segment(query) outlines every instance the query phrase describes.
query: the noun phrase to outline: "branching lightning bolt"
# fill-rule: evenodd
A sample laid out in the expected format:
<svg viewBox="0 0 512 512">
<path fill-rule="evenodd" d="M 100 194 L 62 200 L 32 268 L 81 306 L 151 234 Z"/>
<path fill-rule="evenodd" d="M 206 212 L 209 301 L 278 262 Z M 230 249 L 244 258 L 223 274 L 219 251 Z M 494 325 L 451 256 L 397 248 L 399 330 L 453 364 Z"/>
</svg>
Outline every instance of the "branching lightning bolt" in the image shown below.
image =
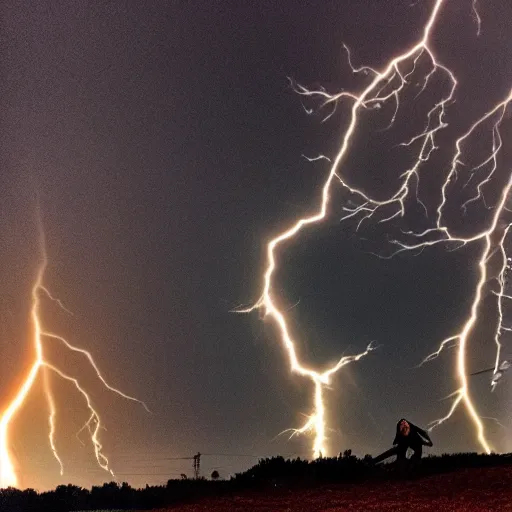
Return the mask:
<svg viewBox="0 0 512 512">
<path fill-rule="evenodd" d="M 4 487 L 18 485 L 18 477 L 14 468 L 9 447 L 10 443 L 10 436 L 9 431 L 16 413 L 20 410 L 33 387 L 39 374 L 42 373 L 43 385 L 49 408 L 49 443 L 53 454 L 59 465 L 62 476 L 64 469 L 63 462 L 58 452 L 55 440 L 55 424 L 57 416 L 57 408 L 50 384 L 50 372 L 73 384 L 79 393 L 83 396 L 90 414 L 89 418 L 80 431 L 88 429 L 97 464 L 111 475 L 115 476 L 110 466 L 107 458 L 102 451 L 102 445 L 99 439 L 99 430 L 103 428 L 100 415 L 94 405 L 91 396 L 80 384 L 79 380 L 65 372 L 47 360 L 44 353 L 44 339 L 53 339 L 62 343 L 67 349 L 84 355 L 94 370 L 98 378 L 106 388 L 126 399 L 140 403 L 149 412 L 145 403 L 124 393 L 107 382 L 92 356 L 87 350 L 74 346 L 62 337 L 48 331 L 42 326 L 41 315 L 41 294 L 46 296 L 67 311 L 59 300 L 53 297 L 49 290 L 43 284 L 45 271 L 48 265 L 44 232 L 40 221 L 40 239 L 42 258 L 32 289 L 31 321 L 33 326 L 33 339 L 35 354 L 35 358 L 22 384 L 11 401 L 1 415 L 0 422 L 0 485 Z"/>
<path fill-rule="evenodd" d="M 401 53 L 392 57 L 381 70 L 366 66 L 355 67 L 347 46 L 348 63 L 354 73 L 361 73 L 371 78 L 369 84 L 360 92 L 343 91 L 331 94 L 322 89 L 312 90 L 292 82 L 295 91 L 302 96 L 319 99 L 322 107 L 331 106 L 330 118 L 340 100 L 352 103 L 348 125 L 343 134 L 340 148 L 333 161 L 322 189 L 321 199 L 316 213 L 300 219 L 268 243 L 262 295 L 256 305 L 238 312 L 249 312 L 260 308 L 276 322 L 283 345 L 287 352 L 292 371 L 311 379 L 315 386 L 313 413 L 303 427 L 293 433 L 314 432 L 313 452 L 316 457 L 325 450 L 325 407 L 322 389 L 329 377 L 343 366 L 344 362 L 321 374 L 304 366 L 298 360 L 296 343 L 291 337 L 284 313 L 277 307 L 273 291 L 273 282 L 278 251 L 281 245 L 296 237 L 304 229 L 325 220 L 330 202 L 332 185 L 336 183 L 360 201 L 356 207 L 344 207 L 346 213 L 341 220 L 358 219 L 357 228 L 381 212 L 385 212 L 378 222 L 383 223 L 406 216 L 406 201 L 412 196 L 428 212 L 418 193 L 421 169 L 437 149 L 439 132 L 447 127 L 447 109 L 454 103 L 458 82 L 453 72 L 440 61 L 432 48 L 430 38 L 447 0 L 433 0 L 430 14 L 423 28 L 421 39 Z M 512 91 L 506 98 L 480 117 L 457 139 L 447 176 L 441 187 L 435 227 L 419 233 L 403 232 L 404 236 L 416 239 L 414 243 L 390 240 L 398 248 L 390 257 L 405 251 L 419 251 L 438 244 L 452 244 L 456 249 L 471 243 L 481 243 L 483 247 L 478 262 L 478 280 L 468 318 L 458 333 L 442 341 L 437 350 L 425 358 L 421 365 L 437 358 L 446 347 L 457 347 L 456 372 L 459 388 L 451 395 L 452 405 L 446 415 L 432 423 L 432 428 L 442 424 L 463 404 L 473 424 L 479 444 L 489 454 L 491 447 L 486 437 L 483 423 L 470 394 L 466 364 L 468 340 L 478 319 L 485 287 L 491 278 L 488 264 L 497 251 L 501 251 L 504 262 L 498 280 L 499 323 L 495 337 L 496 352 L 495 375 L 500 365 L 501 334 L 510 328 L 503 325 L 502 302 L 512 297 L 504 293 L 504 276 L 507 260 L 504 244 L 510 225 L 503 227 L 511 185 L 510 176 L 504 185 L 487 227 L 478 233 L 466 237 L 454 235 L 444 218 L 450 187 L 463 170 L 468 176 L 466 187 L 473 181 L 477 182 L 475 194 L 461 206 L 463 211 L 480 201 L 489 209 L 483 194 L 484 187 L 496 178 L 502 143 L 500 128 L 512 98 Z M 418 147 L 412 166 L 401 174 L 399 183 L 394 193 L 384 200 L 379 200 L 352 184 L 343 176 L 342 165 L 352 146 L 353 137 L 359 125 L 362 112 L 380 108 L 391 100 L 395 107 L 388 128 L 394 124 L 400 107 L 400 95 L 409 85 L 410 78 L 421 66 L 427 66 L 417 98 L 428 88 L 435 74 L 443 78 L 448 84 L 448 92 L 427 112 L 424 130 L 400 145 L 406 148 Z M 482 128 L 491 123 L 492 145 L 486 157 L 468 171 L 462 159 L 466 147 Z M 473 0 L 471 6 L 478 25 L 478 36 L 481 31 L 481 18 L 478 11 L 477 0 Z M 369 346 L 365 352 L 350 359 L 357 360 L 374 347 Z"/>
</svg>

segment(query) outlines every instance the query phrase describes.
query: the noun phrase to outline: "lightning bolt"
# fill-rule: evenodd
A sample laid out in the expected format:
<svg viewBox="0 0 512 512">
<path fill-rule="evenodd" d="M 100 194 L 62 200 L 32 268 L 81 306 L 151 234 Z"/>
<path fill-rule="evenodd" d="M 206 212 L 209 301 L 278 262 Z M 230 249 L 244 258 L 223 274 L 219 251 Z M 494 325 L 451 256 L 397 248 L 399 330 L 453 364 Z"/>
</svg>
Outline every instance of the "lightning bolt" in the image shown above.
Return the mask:
<svg viewBox="0 0 512 512">
<path fill-rule="evenodd" d="M 418 237 L 434 234 L 438 236 L 434 239 L 413 244 L 406 244 L 393 240 L 401 248 L 393 254 L 404 251 L 420 249 L 440 243 L 456 242 L 460 246 L 479 241 L 485 242 L 478 263 L 479 277 L 469 317 L 458 334 L 442 341 L 437 351 L 426 357 L 421 364 L 436 358 L 450 343 L 455 341 L 458 347 L 457 360 L 457 377 L 461 387 L 453 394 L 455 398 L 447 414 L 433 422 L 430 429 L 437 427 L 451 417 L 460 403 L 464 404 L 469 415 L 475 426 L 478 442 L 488 454 L 492 450 L 485 434 L 484 426 L 469 393 L 466 363 L 466 356 L 469 337 L 479 317 L 484 288 L 490 278 L 489 263 L 497 250 L 502 254 L 502 267 L 497 278 L 499 291 L 494 293 L 498 296 L 498 322 L 494 338 L 496 346 L 495 373 L 497 373 L 500 361 L 501 349 L 500 337 L 503 330 L 503 310 L 502 301 L 510 297 L 504 293 L 504 275 L 507 264 L 507 257 L 504 244 L 511 224 L 507 224 L 504 229 L 501 225 L 505 212 L 512 182 L 510 176 L 502 191 L 488 227 L 470 237 L 462 237 L 452 234 L 447 226 L 443 224 L 443 212 L 447 203 L 447 191 L 450 184 L 456 180 L 462 163 L 461 156 L 463 152 L 463 147 L 484 123 L 495 118 L 491 128 L 493 143 L 488 156 L 479 164 L 468 171 L 471 179 L 466 182 L 466 186 L 478 170 L 490 165 L 490 169 L 477 185 L 477 194 L 462 205 L 463 210 L 468 204 L 479 199 L 483 201 L 482 187 L 492 179 L 498 167 L 497 157 L 502 147 L 500 127 L 507 109 L 512 99 L 512 91 L 508 96 L 480 118 L 460 137 L 456 140 L 454 154 L 447 177 L 442 186 L 440 203 L 437 210 L 437 226 L 418 234 L 408 233 Z M 499 241 L 493 241 L 497 237 Z"/>
<path fill-rule="evenodd" d="M 420 170 L 438 148 L 439 133 L 448 126 L 447 118 L 448 108 L 454 103 L 458 82 L 453 72 L 439 60 L 431 45 L 431 35 L 439 19 L 446 0 L 433 0 L 431 10 L 418 41 L 402 52 L 391 57 L 381 70 L 366 66 L 354 66 L 349 49 L 345 46 L 351 71 L 369 77 L 369 84 L 359 92 L 346 91 L 330 94 L 323 89 L 313 90 L 292 82 L 293 89 L 301 96 L 319 100 L 321 108 L 328 107 L 332 109 L 327 118 L 331 117 L 340 101 L 351 103 L 349 122 L 343 133 L 340 146 L 324 182 L 318 208 L 314 214 L 299 219 L 268 243 L 262 293 L 257 303 L 237 312 L 249 312 L 260 309 L 275 322 L 293 372 L 308 378 L 314 382 L 313 413 L 301 428 L 293 430 L 294 435 L 310 431 L 314 433 L 313 456 L 325 453 L 325 406 L 323 390 L 329 378 L 346 363 L 360 359 L 374 347 L 369 346 L 366 351 L 322 373 L 313 370 L 300 363 L 297 353 L 297 342 L 292 339 L 285 314 L 276 304 L 273 288 L 278 253 L 282 245 L 297 237 L 304 229 L 319 223 L 327 217 L 333 184 L 338 184 L 353 197 L 358 199 L 357 206 L 344 207 L 345 214 L 340 220 L 357 219 L 357 231 L 364 222 L 383 212 L 378 222 L 385 223 L 402 218 L 406 213 L 406 202 L 411 196 L 424 210 L 428 219 L 428 209 L 419 197 Z M 448 347 L 457 347 L 456 375 L 460 387 L 452 394 L 452 404 L 447 414 L 432 423 L 431 429 L 443 424 L 462 403 L 475 429 L 477 441 L 486 453 L 492 450 L 485 434 L 484 425 L 470 394 L 466 364 L 467 349 L 470 336 L 478 320 L 485 288 L 492 276 L 489 264 L 495 253 L 501 251 L 505 267 L 507 259 L 504 244 L 510 225 L 503 227 L 507 201 L 511 186 L 510 176 L 504 185 L 488 225 L 482 231 L 466 237 L 455 235 L 445 220 L 449 191 L 462 171 L 469 175 L 465 187 L 477 181 L 475 194 L 460 207 L 464 213 L 469 206 L 481 201 L 488 210 L 483 193 L 484 186 L 497 179 L 498 159 L 503 145 L 500 128 L 512 98 L 512 91 L 506 98 L 480 117 L 457 139 L 446 177 L 441 186 L 435 226 L 419 233 L 404 230 L 403 235 L 417 240 L 413 244 L 394 239 L 389 241 L 398 248 L 390 257 L 405 251 L 420 251 L 439 244 L 453 244 L 455 249 L 474 243 L 482 243 L 482 248 L 478 262 L 478 279 L 469 315 L 459 332 L 442 341 L 437 350 L 425 358 L 421 365 L 436 358 Z M 431 85 L 434 75 L 448 84 L 448 90 L 427 112 L 423 131 L 399 145 L 405 148 L 416 148 L 412 165 L 400 175 L 399 185 L 387 199 L 378 199 L 351 183 L 344 177 L 342 167 L 361 121 L 361 113 L 381 109 L 384 104 L 393 102 L 394 109 L 388 128 L 395 124 L 402 94 L 410 84 L 410 79 L 421 67 L 426 69 L 417 98 Z M 492 145 L 487 155 L 471 169 L 467 169 L 462 157 L 468 144 L 491 123 Z M 502 326 L 502 301 L 512 298 L 504 293 L 504 266 L 498 280 L 499 323 L 495 336 L 496 354 L 495 373 L 500 363 L 500 335 L 506 328 Z M 477 25 L 477 36 L 482 30 L 477 0 L 473 0 L 471 6 Z"/>
<path fill-rule="evenodd" d="M 478 10 L 478 0 L 473 0 L 472 4 L 472 8 L 473 12 L 477 25 L 477 36 L 480 36 L 481 32 L 481 30 L 482 20 Z"/>
<path fill-rule="evenodd" d="M 10 449 L 10 428 L 16 414 L 21 408 L 33 388 L 37 378 L 42 373 L 43 387 L 49 407 L 49 444 L 52 452 L 59 465 L 61 476 L 64 471 L 63 461 L 59 455 L 55 440 L 55 427 L 57 415 L 57 408 L 50 384 L 50 372 L 73 384 L 79 393 L 84 399 L 90 415 L 89 419 L 81 430 L 88 429 L 96 460 L 99 466 L 111 475 L 115 476 L 110 466 L 107 458 L 102 451 L 102 445 L 99 438 L 99 430 L 103 428 L 100 415 L 94 406 L 92 397 L 80 384 L 78 379 L 68 374 L 46 359 L 44 352 L 45 340 L 57 340 L 69 350 L 80 353 L 86 357 L 94 370 L 97 377 L 106 388 L 124 398 L 139 403 L 149 412 L 145 403 L 131 396 L 108 384 L 91 354 L 87 350 L 74 346 L 65 339 L 45 329 L 42 324 L 41 317 L 41 297 L 45 296 L 58 304 L 61 308 L 65 309 L 62 303 L 52 295 L 43 283 L 48 261 L 44 231 L 39 217 L 39 226 L 41 253 L 42 257 L 31 292 L 32 302 L 30 317 L 33 327 L 33 343 L 35 356 L 30 368 L 16 394 L 2 413 L 0 420 L 0 486 L 5 487 L 18 485 L 18 478 L 12 460 Z"/>
<path fill-rule="evenodd" d="M 501 337 L 504 331 L 510 332 L 510 327 L 504 326 L 504 302 L 512 300 L 512 296 L 505 293 L 506 279 L 506 273 L 508 269 L 508 260 L 505 248 L 505 242 L 509 233 L 510 223 L 504 230 L 499 243 L 499 247 L 502 263 L 498 278 L 498 291 L 494 292 L 498 298 L 498 321 L 496 327 L 494 338 L 496 349 L 496 355 L 494 369 L 494 374 L 496 374 L 500 368 L 501 354 L 502 345 L 501 341 Z M 495 384 L 493 380 L 493 389 Z"/>
</svg>

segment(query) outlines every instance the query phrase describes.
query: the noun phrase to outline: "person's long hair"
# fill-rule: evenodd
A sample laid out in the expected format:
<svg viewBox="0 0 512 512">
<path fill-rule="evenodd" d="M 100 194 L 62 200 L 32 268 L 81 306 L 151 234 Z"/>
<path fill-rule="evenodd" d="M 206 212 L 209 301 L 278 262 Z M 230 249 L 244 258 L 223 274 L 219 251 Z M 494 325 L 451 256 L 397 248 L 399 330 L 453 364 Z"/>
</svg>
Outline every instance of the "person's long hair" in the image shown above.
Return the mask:
<svg viewBox="0 0 512 512">
<path fill-rule="evenodd" d="M 410 434 L 417 430 L 415 425 L 413 424 L 408 420 L 404 418 L 402 418 L 397 422 L 396 429 L 396 436 L 402 436 L 401 432 L 400 431 L 400 424 L 404 421 L 409 425 L 410 433 L 409 431 Z"/>
</svg>

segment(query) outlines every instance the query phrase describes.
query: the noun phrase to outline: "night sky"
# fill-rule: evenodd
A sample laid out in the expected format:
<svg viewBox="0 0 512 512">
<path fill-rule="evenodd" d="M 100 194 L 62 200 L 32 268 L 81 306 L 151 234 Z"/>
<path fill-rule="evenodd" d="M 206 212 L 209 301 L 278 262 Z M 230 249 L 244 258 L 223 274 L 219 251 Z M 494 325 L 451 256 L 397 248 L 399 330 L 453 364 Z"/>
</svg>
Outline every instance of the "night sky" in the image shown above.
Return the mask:
<svg viewBox="0 0 512 512">
<path fill-rule="evenodd" d="M 41 257 L 37 228 L 37 203 L 41 206 L 49 260 L 45 283 L 74 315 L 67 314 L 43 298 L 44 321 L 47 328 L 90 350 L 112 384 L 148 403 L 151 413 L 100 388 L 83 359 L 63 352 L 55 341 L 46 340 L 53 361 L 82 377 L 94 396 L 108 430 L 102 433 L 104 448 L 118 477 L 135 485 L 166 482 L 167 478 L 192 473 L 191 460 L 173 460 L 201 452 L 204 475 L 217 468 L 223 478 L 253 464 L 260 457 L 276 454 L 310 456 L 311 439 L 277 434 L 288 428 L 300 426 L 311 411 L 312 383 L 291 373 L 272 323 L 263 320 L 258 312 L 240 316 L 229 311 L 257 300 L 261 291 L 266 242 L 298 216 L 313 211 L 329 168 L 325 161 L 310 163 L 300 156 L 335 155 L 348 117 L 349 104 L 340 104 L 335 115 L 322 124 L 328 108 L 308 117 L 303 107 L 319 107 L 295 94 L 288 79 L 313 87 L 362 89 L 369 77 L 352 75 L 341 44 L 350 46 L 354 62 L 380 67 L 393 53 L 416 41 L 433 1 L 365 0 L 210 1 L 29 2 L 8 0 L 1 5 L 0 57 L 0 326 L 2 407 L 8 403 L 33 358 L 30 318 L 30 290 Z M 447 412 L 451 402 L 442 399 L 458 388 L 452 372 L 455 350 L 419 369 L 414 368 L 445 337 L 456 333 L 468 315 L 477 276 L 475 270 L 478 244 L 451 253 L 443 246 L 386 260 L 374 256 L 392 253 L 387 237 L 422 224 L 419 214 L 389 225 L 368 222 L 356 233 L 356 222 L 339 223 L 348 194 L 336 186 L 329 217 L 322 226 L 307 232 L 281 252 L 275 292 L 289 313 L 303 362 L 321 368 L 376 341 L 380 348 L 339 373 L 327 394 L 330 453 L 350 448 L 358 455 L 383 451 L 393 440 L 395 423 L 402 415 L 423 426 Z M 441 148 L 422 173 L 422 198 L 434 213 L 454 136 L 506 94 L 512 85 L 511 4 L 506 0 L 481 2 L 482 33 L 479 38 L 470 0 L 449 0 L 432 39 L 439 58 L 454 71 L 461 85 L 448 112 L 449 127 L 439 137 Z M 47 441 L 47 409 L 39 383 L 10 430 L 24 486 L 45 488 L 68 482 L 89 486 L 109 479 L 95 464 L 90 445 L 82 446 L 74 435 L 88 417 L 82 401 L 70 384 L 51 378 L 59 407 L 57 441 L 67 472 L 61 479 Z M 384 131 L 392 113 L 387 107 L 363 121 L 342 172 L 354 184 L 381 198 L 395 189 L 399 175 L 407 168 L 407 154 L 390 149 L 423 129 L 426 110 L 449 84 L 437 78 L 418 101 L 407 95 L 395 129 Z M 495 449 L 510 450 L 510 382 L 506 379 L 491 395 L 488 375 L 470 380 L 481 415 L 498 417 L 503 427 L 490 420 L 485 424 Z M 433 452 L 480 450 L 463 409 L 433 434 Z M 493 366 L 495 350 L 485 330 L 496 314 L 490 299 L 467 362 L 470 372 Z M 453 223 L 463 231 L 489 218 L 481 204 L 463 218 L 455 207 Z"/>
</svg>

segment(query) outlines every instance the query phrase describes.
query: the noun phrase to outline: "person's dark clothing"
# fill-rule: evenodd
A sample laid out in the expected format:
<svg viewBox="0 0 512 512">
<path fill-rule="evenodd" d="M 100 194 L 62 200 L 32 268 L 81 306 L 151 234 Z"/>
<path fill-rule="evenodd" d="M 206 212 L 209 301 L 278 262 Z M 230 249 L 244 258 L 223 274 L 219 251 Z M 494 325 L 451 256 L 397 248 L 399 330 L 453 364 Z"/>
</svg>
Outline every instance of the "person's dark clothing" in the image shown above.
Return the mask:
<svg viewBox="0 0 512 512">
<path fill-rule="evenodd" d="M 414 450 L 411 460 L 420 460 L 422 456 L 422 445 L 411 446 L 403 445 L 397 445 L 386 451 L 373 459 L 372 462 L 376 464 L 396 455 L 396 461 L 399 462 L 406 460 L 407 449 L 410 447 Z"/>
<path fill-rule="evenodd" d="M 401 419 L 397 424 L 395 438 L 393 442 L 394 447 L 373 459 L 374 464 L 380 462 L 394 455 L 397 455 L 397 461 L 405 460 L 408 448 L 411 448 L 414 452 L 411 458 L 413 460 L 420 460 L 422 456 L 422 448 L 424 445 L 428 446 L 432 446 L 433 444 L 427 432 L 406 420 L 409 425 L 410 430 L 407 436 L 403 435 L 400 430 L 400 424 L 405 419 Z"/>
</svg>

